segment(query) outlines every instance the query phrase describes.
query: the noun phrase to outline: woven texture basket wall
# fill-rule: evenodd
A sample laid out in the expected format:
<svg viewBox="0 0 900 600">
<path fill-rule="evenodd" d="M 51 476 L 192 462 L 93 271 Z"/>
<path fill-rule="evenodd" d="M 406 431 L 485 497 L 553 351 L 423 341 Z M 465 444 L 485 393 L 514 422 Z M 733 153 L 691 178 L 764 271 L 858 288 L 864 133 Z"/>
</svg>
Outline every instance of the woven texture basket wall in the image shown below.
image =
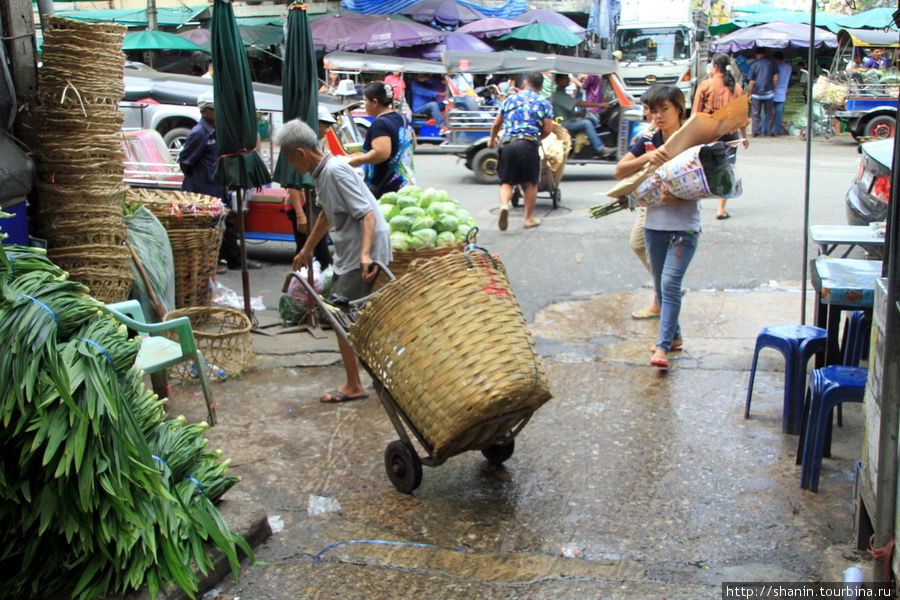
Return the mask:
<svg viewBox="0 0 900 600">
<path fill-rule="evenodd" d="M 127 236 L 121 207 L 125 192 L 120 131 L 124 116 L 117 108 L 124 91 L 124 55 L 121 48 L 126 28 L 121 25 L 86 23 L 48 15 L 45 26 L 38 94 L 39 105 L 34 109 L 38 142 L 37 163 L 38 183 L 37 224 L 41 234 L 47 239 L 50 257 L 69 272 L 70 277 L 87 285 L 96 299 L 108 303 L 126 300 L 133 280 L 130 255 L 123 244 Z"/>
<path fill-rule="evenodd" d="M 390 283 L 367 303 L 349 333 L 354 348 L 376 373 L 417 430 L 432 445 L 435 456 L 453 450 L 467 429 L 489 419 L 522 409 L 534 410 L 552 397 L 532 337 L 500 263 L 482 251 L 452 252 L 426 261 L 415 261 L 404 276 Z"/>
<path fill-rule="evenodd" d="M 414 260 L 425 260 L 450 253 L 461 249 L 465 246 L 465 242 L 453 245 L 445 245 L 437 247 L 420 250 L 393 250 L 393 260 L 388 266 L 395 278 L 398 278 L 405 274 Z M 379 289 L 385 285 L 391 280 L 383 273 L 379 273 L 374 285 L 373 290 Z"/>
<path fill-rule="evenodd" d="M 202 352 L 209 367 L 216 372 L 223 369 L 228 377 L 238 374 L 253 365 L 254 357 L 252 346 L 251 321 L 242 311 L 222 307 L 192 307 L 171 311 L 164 316 L 164 322 L 183 316 L 189 317 L 197 348 Z M 191 370 L 190 363 L 185 362 L 170 368 L 169 375 L 184 380 L 190 380 L 194 375 Z"/>
<path fill-rule="evenodd" d="M 175 308 L 210 305 L 211 294 L 209 281 L 215 274 L 219 249 L 224 231 L 224 208 L 221 199 L 199 194 L 168 190 L 129 189 L 126 201 L 130 204 L 141 202 L 157 217 L 166 229 L 173 253 L 175 276 Z"/>
</svg>

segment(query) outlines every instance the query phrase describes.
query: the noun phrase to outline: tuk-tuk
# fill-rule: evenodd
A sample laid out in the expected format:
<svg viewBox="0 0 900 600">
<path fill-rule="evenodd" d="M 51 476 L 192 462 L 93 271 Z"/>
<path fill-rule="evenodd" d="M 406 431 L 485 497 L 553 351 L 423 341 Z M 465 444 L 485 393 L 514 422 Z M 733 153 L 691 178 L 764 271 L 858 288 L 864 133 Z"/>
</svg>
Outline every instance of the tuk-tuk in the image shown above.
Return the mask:
<svg viewBox="0 0 900 600">
<path fill-rule="evenodd" d="M 642 110 L 628 94 L 622 82 L 616 74 L 616 63 L 612 61 L 557 55 L 547 55 L 529 52 L 513 51 L 486 53 L 446 51 L 443 61 L 448 73 L 493 74 L 524 74 L 537 71 L 545 73 L 594 74 L 602 76 L 604 81 L 603 92 L 609 105 L 599 115 L 598 132 L 605 146 L 617 149 L 614 158 L 596 158 L 592 147 L 584 132 L 574 136 L 566 164 L 613 164 L 627 152 L 633 139 L 644 128 Z M 489 133 L 500 106 L 483 105 L 468 109 L 452 108 L 447 115 L 448 139 L 440 147 L 464 159 L 466 167 L 473 171 L 476 181 L 483 183 L 495 183 L 498 154 L 496 149 L 488 148 Z"/>
<path fill-rule="evenodd" d="M 838 33 L 838 47 L 827 80 L 820 80 L 814 90 L 814 100 L 822 102 L 828 115 L 846 124 L 854 139 L 861 140 L 873 138 L 893 138 L 895 132 L 900 81 L 900 38 L 896 31 L 857 29 L 841 29 Z M 874 61 L 876 55 L 882 53 L 884 57 Z"/>
<path fill-rule="evenodd" d="M 323 62 L 327 73 L 337 73 L 341 80 L 354 82 L 354 95 L 332 96 L 339 102 L 361 99 L 361 78 L 363 73 L 374 73 L 380 76 L 394 72 L 416 75 L 423 73 L 435 76 L 443 76 L 447 71 L 439 61 L 409 58 L 387 55 L 376 55 L 338 51 L 324 55 Z M 440 129 L 428 115 L 412 113 L 408 102 L 404 99 L 399 102 L 396 108 L 409 119 L 416 134 L 417 143 L 441 144 L 446 139 L 441 133 Z M 373 119 L 360 107 L 352 112 L 355 123 L 364 138 Z M 448 90 L 448 100 L 452 94 L 452 90 Z"/>
</svg>

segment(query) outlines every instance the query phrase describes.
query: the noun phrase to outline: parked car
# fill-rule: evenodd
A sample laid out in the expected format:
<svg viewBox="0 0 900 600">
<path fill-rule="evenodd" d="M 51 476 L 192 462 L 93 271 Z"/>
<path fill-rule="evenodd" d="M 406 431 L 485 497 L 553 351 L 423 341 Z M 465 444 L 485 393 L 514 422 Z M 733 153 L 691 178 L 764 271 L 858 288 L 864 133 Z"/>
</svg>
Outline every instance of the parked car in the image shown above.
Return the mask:
<svg viewBox="0 0 900 600">
<path fill-rule="evenodd" d="M 891 194 L 892 164 L 894 149 L 894 139 L 886 139 L 862 143 L 860 147 L 861 159 L 858 173 L 846 194 L 846 208 L 848 225 L 868 226 L 872 223 L 886 221 Z M 881 248 L 863 247 L 868 254 L 880 256 Z"/>
</svg>

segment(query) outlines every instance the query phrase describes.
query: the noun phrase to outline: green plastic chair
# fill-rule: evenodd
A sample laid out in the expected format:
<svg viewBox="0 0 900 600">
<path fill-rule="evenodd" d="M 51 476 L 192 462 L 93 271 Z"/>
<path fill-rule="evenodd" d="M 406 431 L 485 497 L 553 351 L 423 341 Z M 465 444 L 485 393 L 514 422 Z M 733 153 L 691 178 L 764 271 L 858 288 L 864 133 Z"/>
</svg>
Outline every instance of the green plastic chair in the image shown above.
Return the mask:
<svg viewBox="0 0 900 600">
<path fill-rule="evenodd" d="M 208 412 L 208 419 L 211 426 L 216 424 L 215 407 L 207 382 L 207 365 L 201 351 L 197 348 L 189 317 L 181 317 L 155 324 L 146 323 L 140 303 L 136 299 L 107 305 L 104 308 L 119 321 L 138 333 L 141 338 L 141 346 L 136 359 L 136 365 L 150 375 L 153 389 L 160 397 L 168 397 L 167 382 L 167 367 L 189 360 L 193 362 L 204 396 Z M 177 341 L 161 335 L 165 332 L 173 332 Z"/>
</svg>

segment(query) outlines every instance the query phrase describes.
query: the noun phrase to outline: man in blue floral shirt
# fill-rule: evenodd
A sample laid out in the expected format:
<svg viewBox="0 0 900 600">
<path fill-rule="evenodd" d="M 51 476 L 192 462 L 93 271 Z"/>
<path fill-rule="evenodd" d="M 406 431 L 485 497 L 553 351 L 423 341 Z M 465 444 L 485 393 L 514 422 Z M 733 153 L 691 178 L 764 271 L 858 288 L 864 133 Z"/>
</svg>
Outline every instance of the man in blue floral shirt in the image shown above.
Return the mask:
<svg viewBox="0 0 900 600">
<path fill-rule="evenodd" d="M 542 73 L 536 71 L 526 77 L 524 90 L 506 98 L 501 105 L 499 113 L 492 126 L 488 148 L 496 148 L 501 128 L 504 134 L 500 140 L 499 161 L 497 170 L 500 182 L 500 201 L 499 228 L 503 231 L 507 229 L 509 208 L 514 185 L 522 185 L 525 210 L 524 229 L 540 226 L 540 219 L 533 217 L 541 166 L 539 152 L 540 141 L 552 131 L 553 110 L 550 102 L 540 96 L 543 79 Z"/>
</svg>

